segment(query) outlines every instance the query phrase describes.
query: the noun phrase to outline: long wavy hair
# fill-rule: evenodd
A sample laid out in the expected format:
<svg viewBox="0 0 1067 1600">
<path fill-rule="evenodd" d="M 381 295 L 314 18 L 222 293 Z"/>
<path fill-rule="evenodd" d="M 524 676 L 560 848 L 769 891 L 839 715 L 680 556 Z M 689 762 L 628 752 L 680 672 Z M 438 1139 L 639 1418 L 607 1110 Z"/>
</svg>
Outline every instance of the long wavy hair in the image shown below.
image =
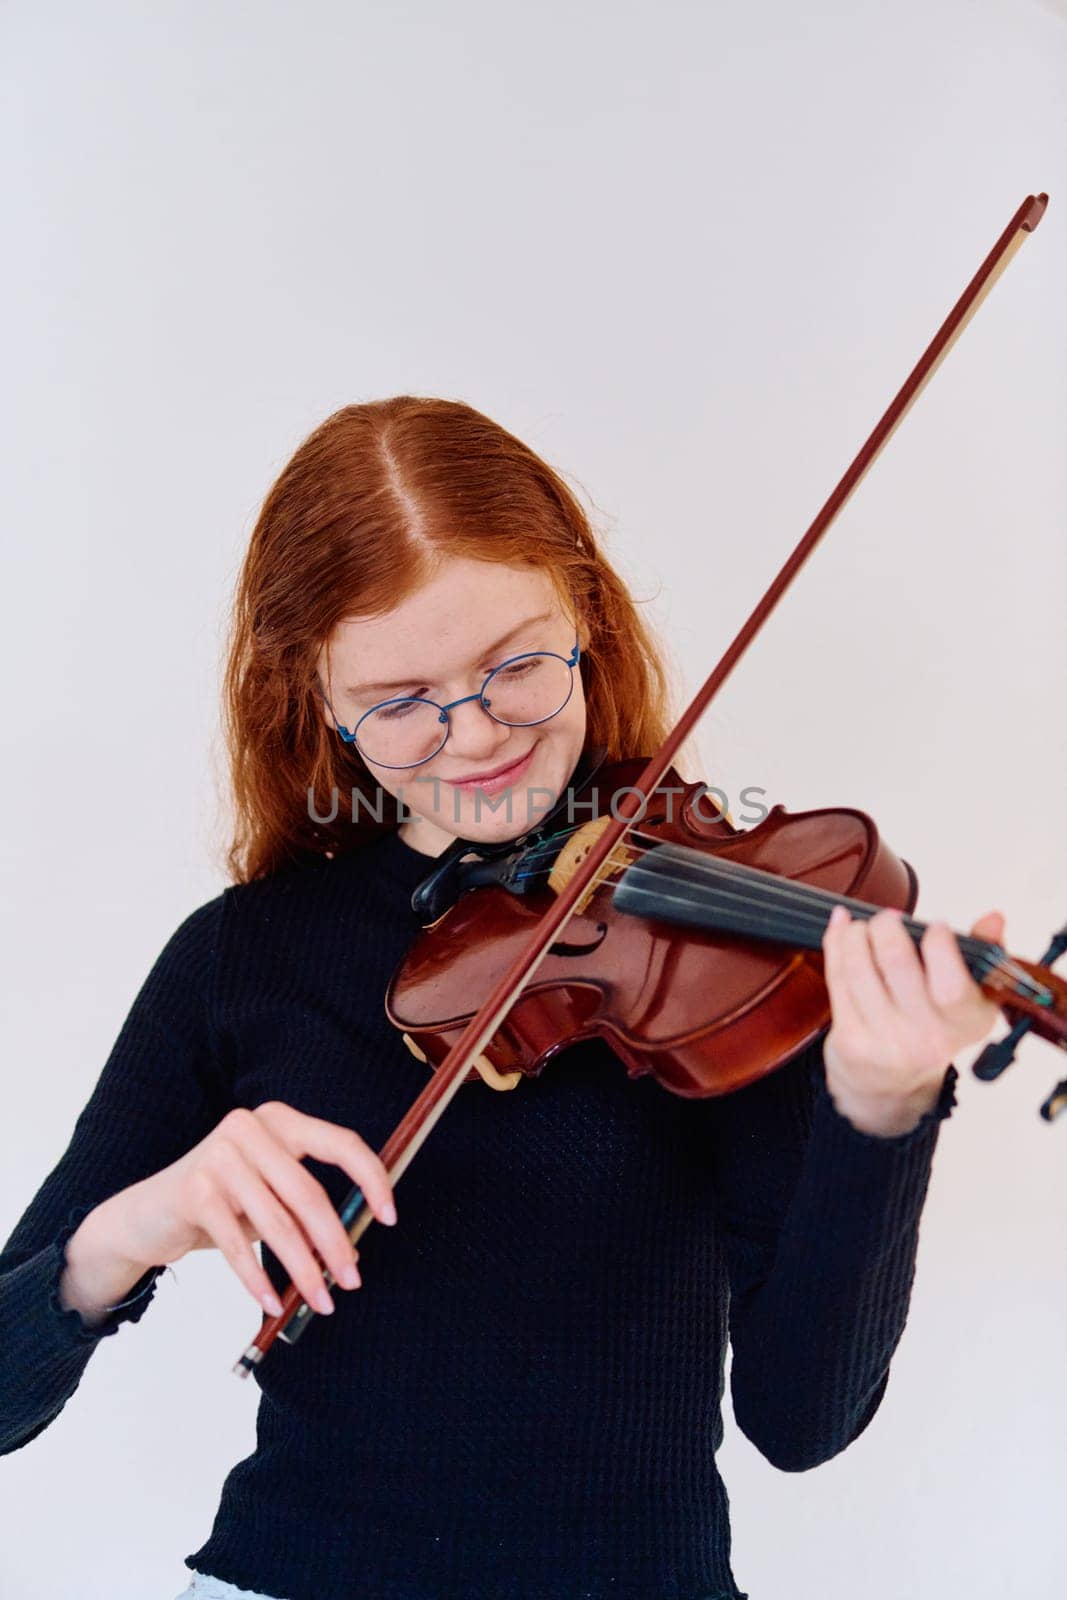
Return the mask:
<svg viewBox="0 0 1067 1600">
<path fill-rule="evenodd" d="M 249 882 L 303 858 L 346 853 L 400 820 L 382 807 L 380 789 L 354 748 L 341 740 L 325 718 L 316 667 L 321 650 L 342 618 L 378 614 L 397 605 L 429 576 L 436 558 L 449 554 L 539 568 L 550 575 L 563 603 L 576 603 L 585 638 L 580 666 L 587 704 L 587 744 L 606 746 L 608 760 L 648 753 L 662 742 L 667 729 L 669 686 L 660 650 L 622 580 L 606 561 L 579 500 L 557 473 L 513 434 L 463 402 L 400 396 L 344 407 L 330 416 L 301 444 L 267 494 L 238 577 L 224 671 L 223 726 L 233 811 L 225 863 L 234 882 Z"/>
</svg>

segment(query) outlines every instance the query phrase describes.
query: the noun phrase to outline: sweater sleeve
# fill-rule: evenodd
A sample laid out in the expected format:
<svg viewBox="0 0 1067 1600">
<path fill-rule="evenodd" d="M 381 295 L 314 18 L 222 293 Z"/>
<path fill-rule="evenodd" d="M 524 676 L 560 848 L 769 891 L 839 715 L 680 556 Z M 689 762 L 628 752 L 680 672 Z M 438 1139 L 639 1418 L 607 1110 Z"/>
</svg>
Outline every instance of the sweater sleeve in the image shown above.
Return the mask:
<svg viewBox="0 0 1067 1600">
<path fill-rule="evenodd" d="M 224 893 L 191 913 L 166 943 L 138 993 L 88 1101 L 78 1117 L 67 1148 L 26 1209 L 0 1254 L 0 1455 L 17 1449 L 45 1430 L 72 1395 L 96 1346 L 125 1322 L 138 1322 L 151 1301 L 162 1267 L 152 1267 L 102 1321 L 89 1326 L 75 1308 L 64 1308 L 58 1294 L 68 1240 L 87 1214 L 110 1196 L 170 1164 L 207 1134 L 229 1107 L 227 1077 L 213 1023 L 212 1003 Z"/>
<path fill-rule="evenodd" d="M 915 1271 L 919 1226 L 940 1125 L 955 1104 L 956 1068 L 948 1066 L 937 1102 L 913 1130 L 888 1138 L 862 1132 L 838 1112 L 826 1087 L 821 1038 L 780 1069 L 714 1103 L 715 1183 L 730 1290 L 731 1392 L 737 1425 L 769 1461 L 783 1471 L 803 1471 L 830 1459 L 855 1439 L 871 1421 L 887 1388 L 889 1365 L 905 1326 Z"/>
</svg>

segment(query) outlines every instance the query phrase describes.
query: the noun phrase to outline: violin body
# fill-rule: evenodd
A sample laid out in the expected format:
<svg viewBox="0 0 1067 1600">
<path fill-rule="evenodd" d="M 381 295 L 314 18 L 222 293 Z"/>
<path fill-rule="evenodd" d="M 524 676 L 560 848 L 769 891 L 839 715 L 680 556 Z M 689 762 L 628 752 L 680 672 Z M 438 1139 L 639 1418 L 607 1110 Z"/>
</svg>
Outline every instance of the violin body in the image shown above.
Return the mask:
<svg viewBox="0 0 1067 1600">
<path fill-rule="evenodd" d="M 819 951 L 623 913 L 614 904 L 615 877 L 598 882 L 546 953 L 486 1049 L 481 1075 L 498 1087 L 512 1087 L 519 1075 L 533 1076 L 569 1044 L 596 1036 L 606 1040 L 634 1078 L 652 1071 L 666 1088 L 688 1098 L 727 1093 L 774 1070 L 815 1038 L 831 1020 Z M 735 829 L 699 783 L 686 784 L 669 768 L 635 830 L 643 844 L 671 843 L 879 906 L 913 910 L 918 890 L 915 874 L 880 838 L 871 817 L 855 809 L 823 809 L 791 814 L 780 805 L 751 830 Z M 469 890 L 419 935 L 392 979 L 386 995 L 386 1013 L 417 1055 L 438 1066 L 531 936 L 555 890 L 540 880 L 521 895 L 495 884 Z M 643 757 L 601 768 L 573 800 L 576 821 L 599 816 L 647 765 Z"/>
</svg>

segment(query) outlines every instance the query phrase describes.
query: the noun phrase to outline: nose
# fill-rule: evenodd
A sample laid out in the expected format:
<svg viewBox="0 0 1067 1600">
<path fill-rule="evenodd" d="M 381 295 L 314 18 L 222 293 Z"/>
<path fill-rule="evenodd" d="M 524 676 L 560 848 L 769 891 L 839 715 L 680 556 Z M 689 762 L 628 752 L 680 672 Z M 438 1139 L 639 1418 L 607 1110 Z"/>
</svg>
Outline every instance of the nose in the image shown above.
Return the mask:
<svg viewBox="0 0 1067 1600">
<path fill-rule="evenodd" d="M 449 712 L 449 736 L 442 753 L 474 760 L 494 753 L 506 743 L 512 732 L 511 728 L 494 720 L 482 706 L 479 698 L 475 697 L 454 706 Z"/>
</svg>

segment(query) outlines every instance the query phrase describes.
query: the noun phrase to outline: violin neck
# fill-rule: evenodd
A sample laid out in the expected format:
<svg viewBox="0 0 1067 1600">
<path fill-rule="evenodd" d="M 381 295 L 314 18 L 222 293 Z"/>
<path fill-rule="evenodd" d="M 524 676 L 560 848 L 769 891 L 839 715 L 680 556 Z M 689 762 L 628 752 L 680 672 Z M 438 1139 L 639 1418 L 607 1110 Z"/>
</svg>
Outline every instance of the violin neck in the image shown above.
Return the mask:
<svg viewBox="0 0 1067 1600">
<path fill-rule="evenodd" d="M 705 852 L 672 842 L 646 848 L 635 862 L 627 867 L 615 885 L 614 906 L 620 911 L 685 926 L 778 943 L 794 948 L 821 951 L 823 936 L 835 905 L 843 905 L 855 919 L 869 919 L 883 907 L 793 881 L 755 867 L 714 858 Z M 979 981 L 1005 953 L 1000 945 L 972 936 L 954 935 L 971 975 Z M 917 947 L 927 925 L 905 914 L 901 922 Z"/>
</svg>

